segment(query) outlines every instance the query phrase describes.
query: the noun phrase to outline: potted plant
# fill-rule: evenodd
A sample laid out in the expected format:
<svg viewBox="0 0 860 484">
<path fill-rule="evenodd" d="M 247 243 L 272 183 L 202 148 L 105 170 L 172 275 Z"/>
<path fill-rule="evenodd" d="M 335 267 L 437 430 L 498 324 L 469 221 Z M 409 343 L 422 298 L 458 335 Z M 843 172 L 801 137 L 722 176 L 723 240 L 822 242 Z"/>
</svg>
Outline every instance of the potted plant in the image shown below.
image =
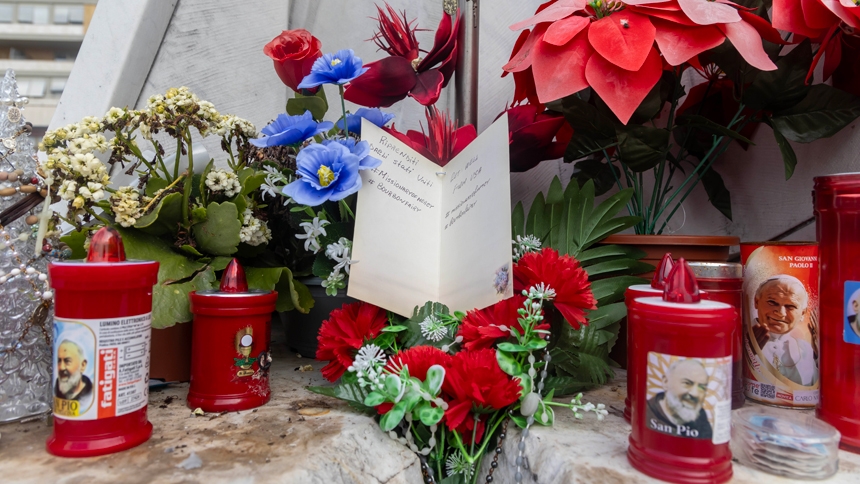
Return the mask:
<svg viewBox="0 0 860 484">
<path fill-rule="evenodd" d="M 858 8 L 821 5 L 814 18 L 807 19 L 815 28 L 805 26 L 798 1 L 773 2 L 773 26 L 768 19 L 767 6 L 761 0 L 733 3 L 660 0 L 579 3 L 561 0 L 544 3 L 535 15 L 511 27 L 516 30 L 530 28 L 521 33 L 505 71 L 513 74 L 516 86 L 515 103 L 528 103 L 555 116 L 563 115 L 573 132 L 563 158 L 576 164 L 573 178 L 580 184 L 592 180 L 597 196 L 614 188 L 632 188 L 635 193 L 627 204 L 628 214 L 640 217 L 633 236 L 614 235 L 606 242 L 656 243 L 648 258 L 654 260 L 668 250 L 677 254 L 679 243 L 705 244 L 702 251 L 687 254 L 691 260 L 712 260 L 727 257 L 729 247 L 738 239 L 722 237 L 697 240 L 684 236 L 665 236 L 666 228 L 695 187 L 701 183 L 714 207 L 731 220 L 731 197 L 717 169 L 717 163 L 732 141 L 749 147 L 750 138 L 761 123 L 771 127 L 783 158 L 786 178 L 792 176 L 797 160 L 788 140 L 805 143 L 835 134 L 860 115 L 860 99 L 842 89 L 824 84 L 811 85 L 815 65 L 824 57 L 823 81 L 834 75 L 834 86 L 845 86 L 846 62 L 840 62 L 840 43 L 856 25 Z M 774 27 L 796 33 L 783 37 Z M 535 165 L 523 162 L 521 170 Z"/>
<path fill-rule="evenodd" d="M 190 361 L 190 328 L 189 291 L 217 288 L 218 275 L 234 256 L 244 261 L 249 287 L 279 291 L 278 310 L 308 311 L 312 303 L 306 287 L 293 279 L 291 269 L 266 248 L 272 237 L 265 215 L 262 190 L 267 173 L 249 166 L 251 147 L 248 141 L 258 135 L 254 126 L 244 119 L 219 113 L 212 104 L 197 97 L 185 86 L 150 97 L 144 110 L 112 108 L 102 117 L 90 117 L 46 134 L 39 148 L 48 155 L 41 169 L 52 191 L 67 203 L 65 214 L 55 213 L 51 225 L 59 230 L 61 221 L 73 227 L 70 233 L 60 239 L 70 247 L 73 258 L 82 258 L 92 231 L 108 224 L 120 230 L 128 258 L 159 261 L 158 281 L 153 292 L 153 352 L 151 377 L 187 381 Z M 220 136 L 228 168 L 215 167 L 215 160 L 195 166 L 194 147 L 198 137 Z M 123 173 L 134 177 L 130 185 L 113 187 Z M 96 156 L 101 153 L 110 153 L 106 164 Z"/>
</svg>

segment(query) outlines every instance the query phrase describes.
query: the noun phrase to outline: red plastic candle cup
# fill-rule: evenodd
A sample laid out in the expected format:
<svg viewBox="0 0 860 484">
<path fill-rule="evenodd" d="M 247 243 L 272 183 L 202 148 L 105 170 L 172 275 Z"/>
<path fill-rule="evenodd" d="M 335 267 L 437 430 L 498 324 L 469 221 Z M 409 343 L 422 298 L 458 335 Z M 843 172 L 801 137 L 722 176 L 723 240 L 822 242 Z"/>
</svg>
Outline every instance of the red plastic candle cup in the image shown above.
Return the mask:
<svg viewBox="0 0 860 484">
<path fill-rule="evenodd" d="M 820 324 L 820 398 L 816 411 L 818 417 L 837 428 L 841 434 L 840 448 L 860 454 L 860 415 L 856 411 L 860 400 L 860 294 L 860 229 L 860 173 L 815 177 L 813 195 L 817 226 L 816 231 L 819 244 L 820 278 Z"/>
<path fill-rule="evenodd" d="M 734 307 L 737 312 L 735 337 L 733 342 L 732 397 L 732 410 L 742 407 L 745 401 L 743 381 L 742 334 L 743 278 L 743 266 L 738 263 L 712 262 L 688 262 L 689 266 L 695 275 L 699 288 L 707 293 L 707 299 L 726 303 Z"/>
<path fill-rule="evenodd" d="M 207 412 L 236 411 L 259 407 L 270 400 L 270 390 L 268 373 L 272 359 L 270 354 L 271 316 L 275 308 L 277 293 L 273 291 L 248 290 L 244 272 L 235 258 L 225 270 L 219 291 L 198 291 L 189 293 L 194 321 L 192 329 L 192 352 L 190 386 L 187 402 L 190 408 L 200 408 Z"/>
<path fill-rule="evenodd" d="M 631 304 L 628 317 L 637 328 L 630 350 L 636 375 L 634 388 L 630 395 L 633 410 L 627 458 L 633 467 L 650 476 L 670 482 L 685 483 L 721 483 L 729 480 L 732 474 L 730 445 L 731 419 L 732 352 L 736 315 L 733 307 L 725 303 L 702 299 L 696 286 L 695 276 L 680 258 L 666 283 L 663 297 L 638 298 Z"/>
<path fill-rule="evenodd" d="M 91 457 L 120 451 L 137 446 L 151 438 L 152 426 L 147 417 L 153 285 L 157 282 L 158 263 L 150 261 L 126 261 L 120 233 L 111 228 L 102 228 L 93 235 L 87 261 L 50 262 L 48 269 L 55 295 L 53 388 L 54 406 L 54 431 L 47 441 L 47 450 L 52 454 L 65 457 Z"/>
<path fill-rule="evenodd" d="M 670 253 L 666 253 L 657 268 L 650 284 L 639 284 L 629 286 L 625 292 L 625 304 L 629 312 L 630 306 L 635 299 L 642 297 L 660 297 L 663 293 L 665 279 L 671 271 L 674 265 L 674 261 Z M 625 323 L 626 329 L 627 346 L 628 350 L 626 355 L 627 359 L 626 365 L 627 375 L 627 395 L 625 398 L 625 406 L 623 414 L 625 420 L 629 423 L 631 420 L 632 411 L 630 395 L 635 387 L 635 383 L 634 379 L 636 374 L 633 370 L 632 363 L 632 355 L 629 349 L 635 336 L 635 326 L 630 323 L 628 318 Z"/>
</svg>

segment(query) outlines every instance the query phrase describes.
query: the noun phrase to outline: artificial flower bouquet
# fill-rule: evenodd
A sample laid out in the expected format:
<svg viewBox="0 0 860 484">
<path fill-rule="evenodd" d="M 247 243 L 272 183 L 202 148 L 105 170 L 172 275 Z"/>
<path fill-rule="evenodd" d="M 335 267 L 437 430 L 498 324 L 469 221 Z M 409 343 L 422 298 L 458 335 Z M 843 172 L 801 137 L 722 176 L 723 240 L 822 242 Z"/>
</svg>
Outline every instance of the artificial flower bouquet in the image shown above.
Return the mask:
<svg viewBox="0 0 860 484">
<path fill-rule="evenodd" d="M 317 359 L 329 361 L 321 371 L 327 380 L 338 383 L 333 387 L 315 387 L 310 390 L 345 400 L 355 407 L 378 413 L 380 429 L 418 454 L 426 482 L 478 482 L 483 456 L 501 453 L 501 442 L 507 435 L 508 420 L 527 430 L 532 424 L 553 425 L 555 407 L 571 408 L 578 419 L 591 410 L 602 420 L 608 412 L 603 405 L 582 404 L 581 393 L 568 403 L 554 401 L 558 379 L 549 377 L 551 329 L 548 312 L 556 310 L 573 330 L 587 323 L 588 312 L 597 306 L 587 274 L 577 260 L 548 248 L 538 251 L 523 246 L 513 270 L 515 296 L 487 308 L 462 313 L 433 302 L 417 308 L 408 320 L 361 301 L 334 311 L 320 329 Z M 495 466 L 490 465 L 486 482 L 491 482 Z M 520 443 L 520 458 L 525 445 Z"/>
<path fill-rule="evenodd" d="M 573 132 L 559 133 L 558 141 L 568 140 L 564 160 L 576 163 L 574 177 L 580 184 L 593 179 L 598 196 L 615 186 L 635 189 L 628 211 L 642 219 L 635 229 L 638 234 L 662 233 L 695 187 L 701 182 L 712 205 L 728 218 L 732 216 L 730 194 L 714 164 L 734 141 L 746 148 L 754 131 L 763 123 L 771 127 L 783 159 L 786 179 L 791 176 L 798 161 L 788 140 L 805 143 L 835 134 L 860 115 L 860 102 L 853 75 L 857 62 L 858 6 L 850 2 L 779 0 L 772 3 L 756 0 L 743 2 L 695 0 L 551 0 L 539 6 L 534 16 L 510 26 L 521 31 L 504 72 L 512 74 L 516 85 L 514 105 L 527 105 L 545 117 L 564 117 Z M 832 78 L 832 84 L 812 84 Z"/>
<path fill-rule="evenodd" d="M 39 148 L 48 155 L 41 169 L 52 192 L 66 202 L 66 214 L 54 213 L 53 224 L 56 233 L 64 221 L 74 229 L 61 240 L 70 246 L 73 258 L 83 258 L 90 235 L 101 226 L 113 226 L 121 231 L 128 257 L 160 261 L 159 279 L 154 289 L 153 327 L 161 328 L 192 320 L 187 296 L 190 291 L 217 288 L 217 272 L 222 271 L 234 256 L 243 259 L 250 287 L 279 290 L 278 309 L 307 311 L 312 303 L 306 287 L 293 280 L 290 269 L 266 251 L 273 234 L 265 217 L 262 186 L 268 177 L 267 172 L 251 166 L 253 146 L 248 141 L 258 136 L 253 124 L 236 116 L 220 114 L 211 103 L 200 99 L 184 86 L 150 98 L 142 110 L 112 108 L 102 117 L 87 117 L 77 123 L 46 133 Z M 216 167 L 214 159 L 203 168 L 194 164 L 194 147 L 197 137 L 219 136 L 226 156 L 226 168 Z M 133 181 L 128 185 L 115 187 L 124 174 Z M 106 163 L 99 158 L 101 152 L 109 157 Z"/>
</svg>

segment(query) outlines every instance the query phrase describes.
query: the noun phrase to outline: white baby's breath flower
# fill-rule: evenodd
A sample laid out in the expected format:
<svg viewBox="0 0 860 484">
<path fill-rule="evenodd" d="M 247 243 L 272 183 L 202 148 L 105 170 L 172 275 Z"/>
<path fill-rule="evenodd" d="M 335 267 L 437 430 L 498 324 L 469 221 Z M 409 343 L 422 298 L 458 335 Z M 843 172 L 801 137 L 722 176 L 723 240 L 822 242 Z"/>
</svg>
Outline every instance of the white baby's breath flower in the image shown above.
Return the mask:
<svg viewBox="0 0 860 484">
<path fill-rule="evenodd" d="M 249 208 L 243 212 L 243 225 L 240 231 L 240 241 L 247 243 L 252 246 L 256 246 L 267 243 L 271 240 L 272 235 L 267 223 L 253 216 L 253 211 Z"/>
<path fill-rule="evenodd" d="M 350 255 L 352 243 L 349 239 L 342 237 L 335 243 L 329 244 L 326 249 L 325 254 L 329 259 L 334 260 L 336 264 L 333 270 L 335 272 L 339 272 L 342 268 L 348 275 L 350 272 L 350 263 L 351 265 Z"/>
<path fill-rule="evenodd" d="M 528 297 L 533 300 L 540 300 L 549 301 L 553 300 L 556 296 L 556 291 L 547 285 L 541 282 L 529 288 Z"/>
<path fill-rule="evenodd" d="M 205 185 L 214 193 L 221 193 L 227 197 L 233 197 L 241 191 L 241 184 L 237 175 L 230 171 L 222 169 L 213 169 L 206 175 Z"/>
</svg>

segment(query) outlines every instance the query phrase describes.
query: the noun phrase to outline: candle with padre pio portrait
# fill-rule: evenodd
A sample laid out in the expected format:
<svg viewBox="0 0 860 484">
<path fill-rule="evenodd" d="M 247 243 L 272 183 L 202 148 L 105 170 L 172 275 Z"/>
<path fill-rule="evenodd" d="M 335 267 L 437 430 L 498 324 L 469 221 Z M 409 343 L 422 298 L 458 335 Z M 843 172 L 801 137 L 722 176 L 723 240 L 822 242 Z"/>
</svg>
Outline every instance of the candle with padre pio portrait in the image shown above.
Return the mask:
<svg viewBox="0 0 860 484">
<path fill-rule="evenodd" d="M 189 294 L 194 319 L 192 328 L 192 352 L 190 386 L 187 402 L 190 408 L 200 408 L 206 412 L 237 411 L 258 407 L 269 401 L 270 390 L 268 373 L 272 359 L 270 355 L 271 317 L 276 305 L 277 291 L 249 290 L 243 268 L 234 258 L 224 270 L 219 291 L 194 291 Z"/>
<path fill-rule="evenodd" d="M 704 289 L 707 293 L 707 299 L 726 303 L 731 305 L 736 309 L 737 313 L 735 324 L 736 330 L 733 345 L 733 353 L 732 410 L 742 407 L 745 401 L 743 380 L 742 337 L 743 277 L 743 267 L 740 263 L 722 262 L 687 262 L 695 275 L 700 289 Z"/>
<path fill-rule="evenodd" d="M 744 265 L 743 298 L 744 308 L 743 321 L 744 387 L 747 398 L 763 403 L 791 408 L 812 408 L 817 404 L 819 397 L 818 302 L 818 247 L 813 243 L 797 242 L 741 243 L 741 260 Z"/>
<path fill-rule="evenodd" d="M 53 390 L 53 432 L 47 442 L 47 450 L 54 455 L 69 457 L 89 457 L 121 451 L 141 444 L 151 437 L 152 427 L 147 418 L 153 284 L 157 282 L 158 262 L 126 260 L 122 239 L 114 228 L 103 227 L 93 235 L 86 261 L 51 262 L 48 268 L 51 284 L 55 291 Z"/>
<path fill-rule="evenodd" d="M 672 482 L 722 483 L 732 477 L 731 452 L 728 445 L 731 434 L 732 347 L 735 328 L 735 310 L 730 304 L 702 299 L 694 275 L 683 259 L 679 259 L 666 280 L 663 296 L 638 298 L 631 304 L 628 316 L 637 329 L 631 350 L 636 376 L 635 387 L 630 395 L 633 410 L 627 458 L 637 470 L 656 478 Z"/>
<path fill-rule="evenodd" d="M 821 294 L 820 317 L 820 384 L 821 392 L 816 416 L 837 428 L 841 434 L 841 448 L 860 453 L 860 414 L 857 409 L 860 398 L 860 172 L 818 177 L 814 179 L 814 206 L 817 222 L 817 238 L 820 245 L 820 288 Z"/>
<path fill-rule="evenodd" d="M 659 265 L 656 269 L 654 275 L 650 284 L 638 284 L 629 286 L 625 292 L 625 304 L 629 312 L 630 305 L 636 298 L 645 297 L 661 297 L 663 293 L 665 279 L 671 271 L 674 265 L 674 261 L 670 253 L 665 253 Z M 633 371 L 632 360 L 632 352 L 628 350 L 632 347 L 632 342 L 635 337 L 635 328 L 628 320 L 626 325 L 627 329 L 626 333 L 627 337 L 627 360 L 626 364 L 627 376 L 627 395 L 625 399 L 625 408 L 623 414 L 624 418 L 627 422 L 631 421 L 632 410 L 630 396 L 636 386 L 635 379 L 637 372 Z"/>
</svg>

